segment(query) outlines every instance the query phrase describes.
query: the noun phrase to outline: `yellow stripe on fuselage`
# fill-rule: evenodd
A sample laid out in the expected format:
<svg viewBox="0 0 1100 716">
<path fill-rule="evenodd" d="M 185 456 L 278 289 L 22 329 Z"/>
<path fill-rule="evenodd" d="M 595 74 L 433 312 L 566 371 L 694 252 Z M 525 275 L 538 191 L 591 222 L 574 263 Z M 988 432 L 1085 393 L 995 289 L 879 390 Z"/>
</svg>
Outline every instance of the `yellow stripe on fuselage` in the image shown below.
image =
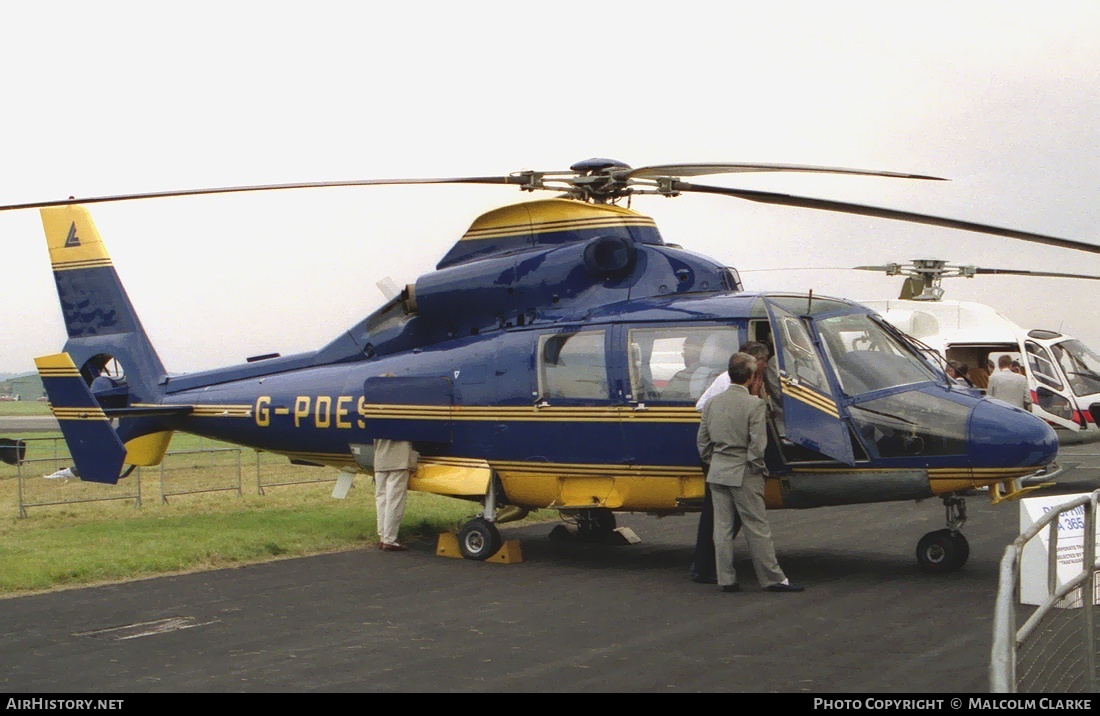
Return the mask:
<svg viewBox="0 0 1100 716">
<path fill-rule="evenodd" d="M 782 390 L 783 394 L 839 419 L 839 414 L 835 402 L 829 398 L 821 394 L 793 383 L 784 377 L 782 381 Z"/>
<path fill-rule="evenodd" d="M 469 406 L 389 404 L 366 404 L 360 413 L 361 417 L 371 419 L 403 419 L 433 421 L 454 421 L 471 422 L 494 421 L 529 422 L 537 421 L 564 422 L 667 422 L 699 423 L 699 413 L 693 407 L 650 407 L 639 409 L 632 406 L 540 406 Z"/>
<path fill-rule="evenodd" d="M 659 406 L 639 408 L 632 406 L 511 406 L 422 405 L 418 404 L 365 404 L 358 413 L 358 417 L 366 419 L 476 422 L 605 422 L 686 423 L 699 423 L 699 411 L 691 407 Z M 193 404 L 190 415 L 194 417 L 215 417 L 252 418 L 254 414 L 252 404 Z M 287 415 L 291 412 L 286 408 L 274 408 L 272 415 Z M 160 407 L 160 404 L 135 404 L 131 407 Z"/>
</svg>

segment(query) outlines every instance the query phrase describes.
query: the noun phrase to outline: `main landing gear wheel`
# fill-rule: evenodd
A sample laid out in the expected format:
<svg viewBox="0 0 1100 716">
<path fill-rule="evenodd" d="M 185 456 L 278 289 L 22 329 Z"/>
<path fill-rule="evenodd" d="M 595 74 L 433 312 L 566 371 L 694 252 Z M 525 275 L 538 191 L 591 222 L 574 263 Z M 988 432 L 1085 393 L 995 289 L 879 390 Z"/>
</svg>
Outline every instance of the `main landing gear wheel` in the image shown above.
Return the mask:
<svg viewBox="0 0 1100 716">
<path fill-rule="evenodd" d="M 923 572 L 933 574 L 942 574 L 956 571 L 964 565 L 969 556 L 969 545 L 964 535 L 958 532 L 953 532 L 949 529 L 941 529 L 927 534 L 921 539 L 916 548 L 916 555 L 919 567 Z"/>
<path fill-rule="evenodd" d="M 473 560 L 482 561 L 487 559 L 500 550 L 503 543 L 500 533 L 493 524 L 482 518 L 475 518 L 462 527 L 458 535 L 459 549 L 464 558 Z"/>
<path fill-rule="evenodd" d="M 550 540 L 564 542 L 573 541 L 591 544 L 625 544 L 629 542 L 616 532 L 617 526 L 616 519 L 613 511 L 607 508 L 587 508 L 563 513 L 562 517 L 575 526 L 574 530 L 560 524 L 553 528 L 549 535 Z"/>
<path fill-rule="evenodd" d="M 617 527 L 615 515 L 611 510 L 604 508 L 583 509 L 577 516 L 577 536 L 585 541 L 596 542 L 608 540 Z"/>
</svg>

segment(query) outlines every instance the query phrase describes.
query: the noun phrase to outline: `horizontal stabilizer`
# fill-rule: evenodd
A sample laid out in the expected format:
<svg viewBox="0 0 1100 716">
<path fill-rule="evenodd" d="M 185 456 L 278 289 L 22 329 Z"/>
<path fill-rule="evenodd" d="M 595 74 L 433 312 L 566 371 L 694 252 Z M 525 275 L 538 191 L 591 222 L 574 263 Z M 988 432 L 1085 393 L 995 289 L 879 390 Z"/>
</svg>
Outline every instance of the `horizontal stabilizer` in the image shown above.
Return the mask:
<svg viewBox="0 0 1100 716">
<path fill-rule="evenodd" d="M 44 387 L 78 473 L 82 480 L 111 484 L 117 484 L 126 455 L 126 450 L 109 419 L 92 394 L 70 356 L 66 352 L 35 359 Z"/>
<path fill-rule="evenodd" d="M 194 406 L 188 405 L 151 405 L 124 408 L 103 408 L 105 415 L 109 418 L 127 418 L 157 416 L 159 417 L 184 416 L 193 412 Z"/>
</svg>

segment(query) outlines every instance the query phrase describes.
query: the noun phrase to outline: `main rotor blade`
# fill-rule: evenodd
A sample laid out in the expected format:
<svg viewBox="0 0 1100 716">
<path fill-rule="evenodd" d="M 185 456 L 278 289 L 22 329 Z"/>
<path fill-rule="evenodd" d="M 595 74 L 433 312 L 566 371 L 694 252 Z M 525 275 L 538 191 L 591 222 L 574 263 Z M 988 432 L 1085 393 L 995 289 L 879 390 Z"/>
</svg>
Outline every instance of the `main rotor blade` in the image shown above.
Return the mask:
<svg viewBox="0 0 1100 716">
<path fill-rule="evenodd" d="M 977 223 L 904 211 L 831 200 L 817 199 L 770 192 L 691 184 L 686 182 L 673 182 L 672 189 L 679 192 L 695 192 L 725 195 L 762 203 L 814 209 L 896 220 L 1012 238 L 1030 242 L 1095 253 L 1100 253 L 1100 246 L 1077 241 Z"/>
<path fill-rule="evenodd" d="M 1003 269 L 976 268 L 974 270 L 976 274 L 984 274 L 989 275 L 993 274 L 1010 275 L 1030 276 L 1035 277 L 1052 277 L 1076 279 L 1100 280 L 1100 276 L 1068 273 L 1039 271 Z"/>
<path fill-rule="evenodd" d="M 0 211 L 41 208 L 69 205 L 114 202 L 140 199 L 206 195 L 296 189 L 386 185 L 431 184 L 508 184 L 522 185 L 528 181 L 524 176 L 498 176 L 496 177 L 468 177 L 444 178 L 357 180 L 274 184 L 167 191 L 66 199 L 5 205 L 0 205 Z"/>
<path fill-rule="evenodd" d="M 825 173 L 945 181 L 949 181 L 944 178 L 917 174 L 805 165 L 740 163 L 731 164 L 721 163 L 697 163 L 695 164 L 673 164 L 648 166 L 630 170 L 621 175 L 615 171 L 616 176 L 623 179 L 630 178 L 648 178 L 670 176 L 678 177 L 685 176 L 698 176 L 728 173 L 781 172 Z"/>
</svg>

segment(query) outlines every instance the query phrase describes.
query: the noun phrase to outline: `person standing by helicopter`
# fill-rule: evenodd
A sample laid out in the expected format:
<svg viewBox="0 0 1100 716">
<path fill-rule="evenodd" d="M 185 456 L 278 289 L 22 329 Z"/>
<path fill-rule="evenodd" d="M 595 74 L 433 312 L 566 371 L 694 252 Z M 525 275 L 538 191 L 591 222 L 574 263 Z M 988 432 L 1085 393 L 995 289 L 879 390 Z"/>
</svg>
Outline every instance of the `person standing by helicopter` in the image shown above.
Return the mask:
<svg viewBox="0 0 1100 716">
<path fill-rule="evenodd" d="M 694 560 L 689 570 L 695 583 L 711 584 L 718 583 L 714 568 L 715 562 L 713 498 L 710 483 L 705 483 L 704 500 L 698 523 Z M 751 355 L 757 360 L 757 369 L 748 387 L 750 394 L 767 401 L 765 378 L 766 365 L 770 353 L 766 345 L 758 341 L 748 341 L 740 348 L 739 352 Z M 696 403 L 696 410 L 701 412 L 705 404 L 712 398 L 729 388 L 731 383 L 728 371 L 718 375 Z M 734 512 L 734 538 L 740 529 L 740 517 Z M 709 469 L 709 464 L 703 463 L 704 479 Z"/>
<path fill-rule="evenodd" d="M 711 487 L 714 510 L 714 534 L 717 580 L 722 592 L 737 592 L 741 589 L 733 564 L 734 519 L 739 516 L 743 523 L 757 579 L 765 590 L 773 592 L 798 592 L 804 589 L 791 583 L 777 562 L 764 500 L 765 472 L 764 456 L 767 438 L 765 401 L 748 393 L 758 367 L 754 356 L 739 352 L 730 357 L 728 370 L 731 386 L 704 405 L 697 438 L 697 447 L 702 462 L 709 465 L 706 480 Z"/>
<path fill-rule="evenodd" d="M 969 368 L 967 364 L 956 361 L 949 361 L 947 367 L 947 373 L 954 383 L 963 387 L 974 387 L 973 382 L 968 378 Z"/>
<path fill-rule="evenodd" d="M 373 460 L 375 487 L 377 530 L 379 538 L 379 549 L 386 551 L 406 551 L 408 548 L 398 542 L 398 534 L 405 510 L 410 473 L 416 468 L 418 454 L 411 443 L 406 441 L 385 439 L 375 439 L 374 444 L 374 455 Z"/>
<path fill-rule="evenodd" d="M 990 376 L 987 392 L 988 396 L 1030 411 L 1032 402 L 1029 383 L 1026 376 L 1013 370 L 1013 359 L 1009 354 L 1003 354 L 998 360 L 998 370 Z"/>
<path fill-rule="evenodd" d="M 776 390 L 777 380 L 773 380 L 773 372 L 776 377 L 778 370 L 772 371 L 773 362 L 771 352 L 767 345 L 759 341 L 748 341 L 738 351 L 753 356 L 757 361 L 757 370 L 749 387 L 750 394 L 768 401 Z M 731 384 L 728 372 L 722 372 L 713 381 L 696 402 L 696 409 L 700 411 L 709 400 L 727 389 Z M 768 406 L 774 409 L 773 405 Z"/>
</svg>

